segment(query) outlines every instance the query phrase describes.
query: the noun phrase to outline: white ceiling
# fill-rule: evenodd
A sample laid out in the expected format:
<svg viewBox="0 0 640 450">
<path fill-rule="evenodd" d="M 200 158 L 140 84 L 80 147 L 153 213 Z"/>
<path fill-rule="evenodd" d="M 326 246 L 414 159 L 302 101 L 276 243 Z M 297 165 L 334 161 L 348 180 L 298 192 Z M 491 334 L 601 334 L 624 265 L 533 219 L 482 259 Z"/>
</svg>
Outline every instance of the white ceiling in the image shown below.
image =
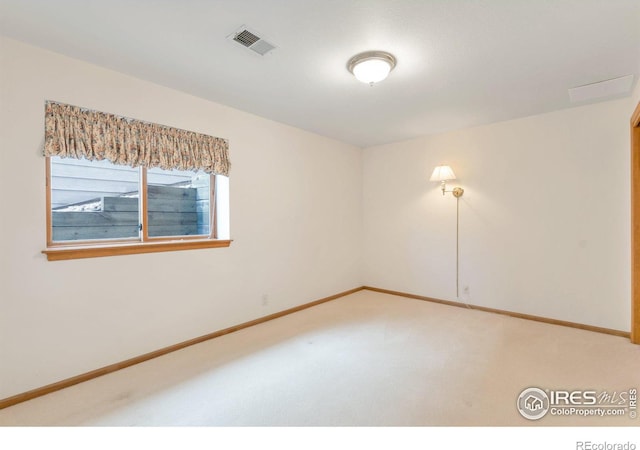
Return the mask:
<svg viewBox="0 0 640 450">
<path fill-rule="evenodd" d="M 0 34 L 145 79 L 249 112 L 363 147 L 570 107 L 568 88 L 632 74 L 636 84 L 640 70 L 640 0 L 100 0 L 0 0 Z M 373 87 L 357 82 L 345 68 L 349 57 L 365 50 L 385 50 L 395 55 L 399 63 L 388 79 Z M 243 24 L 263 34 L 279 47 L 264 58 L 225 38 Z"/>
</svg>

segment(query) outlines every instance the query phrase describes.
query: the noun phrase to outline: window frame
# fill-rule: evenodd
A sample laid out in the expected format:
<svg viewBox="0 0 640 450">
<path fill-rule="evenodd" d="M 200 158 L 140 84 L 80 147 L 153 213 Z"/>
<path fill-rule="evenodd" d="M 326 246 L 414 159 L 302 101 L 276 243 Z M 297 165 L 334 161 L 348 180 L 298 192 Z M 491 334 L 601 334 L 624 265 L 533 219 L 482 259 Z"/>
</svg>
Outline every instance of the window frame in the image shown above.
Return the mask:
<svg viewBox="0 0 640 450">
<path fill-rule="evenodd" d="M 140 167 L 139 214 L 141 229 L 139 236 L 134 238 L 84 240 L 70 241 L 53 241 L 51 198 L 51 157 L 46 156 L 45 160 L 46 192 L 46 248 L 42 251 L 49 261 L 109 256 L 184 250 L 225 247 L 230 246 L 231 240 L 225 239 L 218 239 L 216 188 L 217 176 L 210 173 L 209 235 L 160 236 L 154 237 L 149 236 L 148 225 L 148 200 L 147 167 Z"/>
</svg>

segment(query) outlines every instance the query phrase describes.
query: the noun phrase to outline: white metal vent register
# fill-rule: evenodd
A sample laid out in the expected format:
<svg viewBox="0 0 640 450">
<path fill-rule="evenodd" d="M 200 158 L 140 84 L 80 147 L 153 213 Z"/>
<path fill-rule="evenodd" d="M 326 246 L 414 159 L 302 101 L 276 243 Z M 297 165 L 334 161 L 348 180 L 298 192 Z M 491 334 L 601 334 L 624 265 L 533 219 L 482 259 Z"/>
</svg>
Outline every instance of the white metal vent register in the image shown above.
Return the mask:
<svg viewBox="0 0 640 450">
<path fill-rule="evenodd" d="M 227 37 L 229 39 L 236 42 L 258 54 L 263 56 L 276 48 L 276 46 L 263 38 L 254 30 L 249 29 L 244 25 Z"/>
</svg>

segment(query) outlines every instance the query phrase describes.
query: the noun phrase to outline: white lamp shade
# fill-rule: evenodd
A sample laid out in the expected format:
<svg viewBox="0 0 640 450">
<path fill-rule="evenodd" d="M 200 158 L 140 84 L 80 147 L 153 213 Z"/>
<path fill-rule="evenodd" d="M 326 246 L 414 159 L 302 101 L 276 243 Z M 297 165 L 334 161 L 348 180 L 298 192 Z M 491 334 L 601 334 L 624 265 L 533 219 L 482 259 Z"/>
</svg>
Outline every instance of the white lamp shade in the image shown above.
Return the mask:
<svg viewBox="0 0 640 450">
<path fill-rule="evenodd" d="M 443 165 L 441 166 L 436 166 L 430 178 L 430 181 L 445 181 L 457 179 L 452 169 L 449 166 Z"/>
<path fill-rule="evenodd" d="M 396 60 L 394 56 L 387 52 L 379 51 L 368 51 L 356 55 L 348 61 L 347 68 L 359 81 L 372 85 L 385 79 L 396 64 Z"/>
<path fill-rule="evenodd" d="M 357 63 L 353 68 L 353 75 L 360 81 L 366 83 L 375 83 L 384 80 L 389 74 L 391 67 L 387 61 L 380 59 L 369 59 Z"/>
</svg>

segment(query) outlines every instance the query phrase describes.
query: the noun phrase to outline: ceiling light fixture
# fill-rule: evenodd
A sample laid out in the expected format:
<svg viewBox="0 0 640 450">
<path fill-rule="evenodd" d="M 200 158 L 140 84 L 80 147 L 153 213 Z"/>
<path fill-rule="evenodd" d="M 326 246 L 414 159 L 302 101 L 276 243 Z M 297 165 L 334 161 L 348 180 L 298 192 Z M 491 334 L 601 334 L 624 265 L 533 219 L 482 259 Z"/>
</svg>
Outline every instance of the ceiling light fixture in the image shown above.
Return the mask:
<svg viewBox="0 0 640 450">
<path fill-rule="evenodd" d="M 396 64 L 396 60 L 394 56 L 389 53 L 380 51 L 368 51 L 354 56 L 349 61 L 347 65 L 348 70 L 360 81 L 371 85 L 385 79 Z"/>
</svg>

